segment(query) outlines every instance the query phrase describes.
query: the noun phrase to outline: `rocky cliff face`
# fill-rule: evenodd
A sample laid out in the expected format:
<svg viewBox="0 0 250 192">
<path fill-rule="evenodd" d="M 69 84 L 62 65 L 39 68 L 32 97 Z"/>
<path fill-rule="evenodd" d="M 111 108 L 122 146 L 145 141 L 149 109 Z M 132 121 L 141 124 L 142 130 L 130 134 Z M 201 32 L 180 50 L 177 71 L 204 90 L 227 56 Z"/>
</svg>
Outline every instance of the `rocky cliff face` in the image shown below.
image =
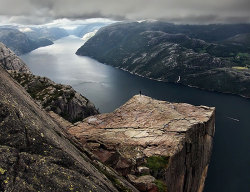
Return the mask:
<svg viewBox="0 0 250 192">
<path fill-rule="evenodd" d="M 9 74 L 0 66 L 0 191 L 85 191 L 123 191 L 137 191 L 135 188 L 121 178 L 113 171 L 108 172 L 109 169 L 96 160 L 94 161 L 88 158 L 84 149 L 80 149 L 75 141 L 71 139 L 60 124 L 56 122 L 43 110 L 36 104 L 25 90 L 11 78 Z M 99 167 L 96 170 L 95 166 Z M 103 174 L 105 172 L 107 176 Z"/>
<path fill-rule="evenodd" d="M 83 147 L 88 149 L 93 153 L 96 158 L 114 168 L 124 176 L 141 191 L 169 191 L 202 192 L 211 154 L 214 131 L 215 119 L 215 109 L 203 106 L 196 107 L 188 104 L 176 103 L 171 103 L 155 100 L 145 96 L 141 96 L 137 95 L 112 113 L 92 116 L 68 128 L 68 132 L 72 135 L 76 137 Z"/>
<path fill-rule="evenodd" d="M 37 76 L 30 74 L 26 73 L 22 73 L 15 71 L 9 71 L 12 77 L 23 86 L 30 95 L 37 101 L 48 111 L 53 111 L 72 123 L 73 122 L 79 121 L 89 116 L 94 115 L 99 113 L 93 104 L 85 97 L 76 92 L 72 87 L 67 85 L 57 84 L 49 79 L 44 77 Z"/>
<path fill-rule="evenodd" d="M 9 70 L 16 70 L 22 72 L 30 73 L 30 71 L 28 67 L 26 65 L 20 58 L 15 55 L 15 53 L 8 48 L 2 43 L 0 41 L 0 64 L 4 69 Z"/>
<path fill-rule="evenodd" d="M 71 122 L 75 122 L 83 119 L 91 115 L 94 115 L 99 113 L 93 104 L 86 98 L 78 93 L 70 86 L 65 85 L 57 84 L 49 79 L 48 78 L 36 76 L 32 74 L 27 66 L 24 62 L 2 43 L 0 43 L 0 65 L 10 73 L 14 79 L 20 83 L 34 99 L 40 103 L 47 111 L 51 110 L 58 114 L 67 120 Z"/>
</svg>

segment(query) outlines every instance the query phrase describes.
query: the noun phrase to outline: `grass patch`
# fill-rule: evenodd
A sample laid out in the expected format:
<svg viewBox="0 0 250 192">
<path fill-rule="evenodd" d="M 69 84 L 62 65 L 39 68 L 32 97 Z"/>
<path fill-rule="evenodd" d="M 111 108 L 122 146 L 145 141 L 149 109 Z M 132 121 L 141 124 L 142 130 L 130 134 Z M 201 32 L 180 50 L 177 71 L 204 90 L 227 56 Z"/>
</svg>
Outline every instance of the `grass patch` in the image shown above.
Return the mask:
<svg viewBox="0 0 250 192">
<path fill-rule="evenodd" d="M 248 53 L 241 53 L 241 52 L 237 54 L 237 56 L 242 57 L 250 57 L 250 54 Z"/>
<path fill-rule="evenodd" d="M 3 174 L 7 171 L 6 170 L 0 167 L 0 174 L 4 175 Z"/>
<path fill-rule="evenodd" d="M 237 66 L 233 66 L 232 69 L 243 70 L 247 70 L 249 68 L 247 67 Z"/>
<path fill-rule="evenodd" d="M 167 192 L 167 187 L 165 183 L 163 181 L 159 180 L 155 180 L 155 182 L 154 182 L 156 185 L 159 191 L 160 192 Z"/>
<path fill-rule="evenodd" d="M 163 169 L 167 167 L 169 161 L 169 157 L 163 156 L 150 156 L 152 157 L 148 157 L 147 160 L 146 167 L 147 167 L 152 170 L 155 171 L 159 171 L 157 170 Z"/>
</svg>

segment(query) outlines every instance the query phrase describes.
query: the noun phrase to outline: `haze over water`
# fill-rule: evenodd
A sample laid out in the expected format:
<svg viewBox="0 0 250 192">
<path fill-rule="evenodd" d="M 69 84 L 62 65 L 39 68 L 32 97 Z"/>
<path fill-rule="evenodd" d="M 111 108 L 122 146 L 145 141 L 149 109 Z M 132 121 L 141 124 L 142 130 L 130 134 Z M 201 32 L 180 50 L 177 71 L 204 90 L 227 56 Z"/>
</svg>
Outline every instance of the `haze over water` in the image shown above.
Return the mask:
<svg viewBox="0 0 250 192">
<path fill-rule="evenodd" d="M 74 55 L 78 48 L 84 43 L 80 38 L 70 36 L 56 41 L 54 45 L 37 49 L 28 54 L 21 56 L 34 74 L 47 77 L 58 83 L 68 84 L 83 95 L 90 99 L 101 112 L 110 112 L 114 110 L 140 91 L 144 94 L 157 99 L 173 102 L 184 102 L 196 105 L 216 106 L 216 131 L 214 141 L 214 148 L 204 192 L 250 192 L 250 155 L 249 151 L 250 125 L 250 100 L 231 95 L 204 91 L 179 85 L 155 81 L 140 77 L 131 74 L 98 62 L 90 58 Z M 238 122 L 232 119 L 238 119 Z"/>
</svg>

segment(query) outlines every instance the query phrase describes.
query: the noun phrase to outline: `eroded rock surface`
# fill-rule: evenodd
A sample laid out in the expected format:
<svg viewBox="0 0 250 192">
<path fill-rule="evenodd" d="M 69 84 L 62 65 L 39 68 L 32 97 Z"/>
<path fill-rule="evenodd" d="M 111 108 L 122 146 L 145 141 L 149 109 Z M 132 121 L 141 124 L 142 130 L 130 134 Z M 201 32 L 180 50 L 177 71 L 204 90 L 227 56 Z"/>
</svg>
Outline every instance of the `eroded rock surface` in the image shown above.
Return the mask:
<svg viewBox="0 0 250 192">
<path fill-rule="evenodd" d="M 30 73 L 30 71 L 29 69 L 23 61 L 17 56 L 16 56 L 14 52 L 8 48 L 2 43 L 0 41 L 0 64 L 4 69 L 9 70 L 14 70 L 22 72 Z"/>
<path fill-rule="evenodd" d="M 49 79 L 45 77 L 36 76 L 32 74 L 28 73 L 22 73 L 15 71 L 9 71 L 12 77 L 21 84 L 32 97 L 37 101 L 48 111 L 53 111 L 72 123 L 73 122 L 79 121 L 89 116 L 94 115 L 99 113 L 97 109 L 95 108 L 94 104 L 90 102 L 87 98 L 76 92 L 71 86 L 67 85 L 57 84 Z"/>
<path fill-rule="evenodd" d="M 202 191 L 211 153 L 215 119 L 214 118 L 215 109 L 204 106 L 194 106 L 183 103 L 171 103 L 157 100 L 144 96 L 137 95 L 112 113 L 98 115 L 87 118 L 82 122 L 76 124 L 68 129 L 68 132 L 79 140 L 84 148 L 88 148 L 99 160 L 113 167 L 123 175 L 132 178 L 133 176 L 138 179 L 141 175 L 139 167 L 148 167 L 150 170 L 150 175 L 156 178 L 154 182 L 157 186 L 160 192 L 161 190 L 176 191 Z M 153 187 L 152 182 L 147 184 Z M 144 187 L 135 185 L 140 189 Z"/>
</svg>

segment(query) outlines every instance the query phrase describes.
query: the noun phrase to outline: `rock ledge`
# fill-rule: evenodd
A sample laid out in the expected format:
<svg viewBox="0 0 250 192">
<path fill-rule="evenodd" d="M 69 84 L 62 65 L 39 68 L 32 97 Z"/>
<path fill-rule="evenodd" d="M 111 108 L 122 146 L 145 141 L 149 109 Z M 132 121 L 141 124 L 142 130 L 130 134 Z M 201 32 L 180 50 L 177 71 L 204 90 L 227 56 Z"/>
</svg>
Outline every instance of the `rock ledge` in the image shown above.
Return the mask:
<svg viewBox="0 0 250 192">
<path fill-rule="evenodd" d="M 181 103 L 171 103 L 163 101 L 155 100 L 149 97 L 136 95 L 125 104 L 112 113 L 98 115 L 87 118 L 82 122 L 76 124 L 68 129 L 68 132 L 74 136 L 81 142 L 82 146 L 89 149 L 98 159 L 114 168 L 123 175 L 127 177 L 129 175 L 141 176 L 138 167 L 145 166 L 150 169 L 150 174 L 157 179 L 155 183 L 160 183 L 170 191 L 202 191 L 211 154 L 214 131 L 215 115 L 215 108 L 203 106 L 193 106 L 189 104 Z"/>
</svg>

